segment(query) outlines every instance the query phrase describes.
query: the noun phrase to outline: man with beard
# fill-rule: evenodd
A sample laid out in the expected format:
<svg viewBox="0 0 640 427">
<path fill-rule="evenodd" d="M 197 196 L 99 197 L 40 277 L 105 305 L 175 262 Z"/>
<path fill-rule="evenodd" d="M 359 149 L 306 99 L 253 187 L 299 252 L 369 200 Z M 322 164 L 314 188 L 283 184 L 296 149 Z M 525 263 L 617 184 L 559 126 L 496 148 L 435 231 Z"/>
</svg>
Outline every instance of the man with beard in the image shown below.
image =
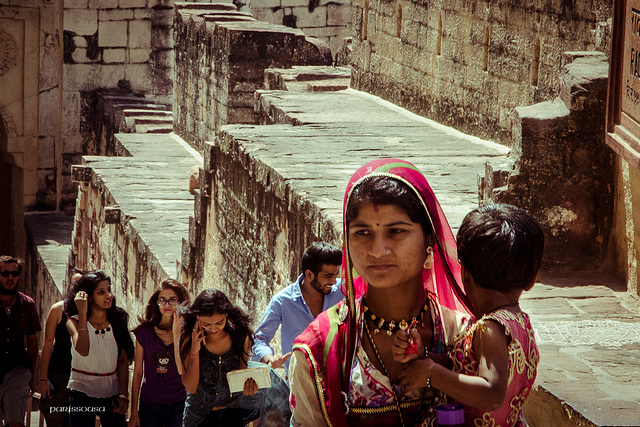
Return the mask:
<svg viewBox="0 0 640 427">
<path fill-rule="evenodd" d="M 3 255 L 0 259 L 0 301 L 2 305 L 0 312 L 0 380 L 0 407 L 5 425 L 11 427 L 24 426 L 24 419 L 28 399 L 30 395 L 36 389 L 36 380 L 35 376 L 38 353 L 38 341 L 37 334 L 41 329 L 40 321 L 34 300 L 28 296 L 18 291 L 17 286 L 23 268 L 21 259 Z M 27 345 L 25 349 L 25 336 Z"/>
<path fill-rule="evenodd" d="M 255 333 L 255 343 L 253 347 L 253 360 L 260 361 L 269 365 L 275 369 L 284 365 L 286 372 L 294 340 L 315 319 L 318 314 L 339 302 L 343 297 L 340 290 L 338 277 L 342 261 L 342 251 L 333 245 L 325 242 L 316 242 L 309 246 L 304 252 L 301 263 L 302 273 L 296 281 L 275 295 L 271 300 L 262 319 L 261 323 Z M 280 325 L 281 327 L 281 352 L 278 356 L 269 345 Z"/>
</svg>

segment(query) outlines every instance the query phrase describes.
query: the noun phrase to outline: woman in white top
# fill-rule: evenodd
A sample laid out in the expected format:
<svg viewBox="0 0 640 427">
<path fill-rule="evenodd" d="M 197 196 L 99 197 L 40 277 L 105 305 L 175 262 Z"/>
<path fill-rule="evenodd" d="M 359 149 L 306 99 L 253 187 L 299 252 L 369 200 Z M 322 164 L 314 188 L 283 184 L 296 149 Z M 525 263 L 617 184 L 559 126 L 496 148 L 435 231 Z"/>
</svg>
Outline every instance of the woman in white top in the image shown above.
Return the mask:
<svg viewBox="0 0 640 427">
<path fill-rule="evenodd" d="M 94 426 L 97 415 L 103 427 L 123 426 L 128 405 L 128 367 L 132 360 L 134 352 L 133 342 L 128 330 L 128 315 L 123 309 L 116 306 L 116 302 L 111 290 L 110 278 L 101 270 L 89 271 L 69 289 L 65 299 L 65 312 L 69 318 L 67 325 L 72 341 L 72 364 L 68 388 L 70 392 L 69 420 L 72 427 Z"/>
</svg>

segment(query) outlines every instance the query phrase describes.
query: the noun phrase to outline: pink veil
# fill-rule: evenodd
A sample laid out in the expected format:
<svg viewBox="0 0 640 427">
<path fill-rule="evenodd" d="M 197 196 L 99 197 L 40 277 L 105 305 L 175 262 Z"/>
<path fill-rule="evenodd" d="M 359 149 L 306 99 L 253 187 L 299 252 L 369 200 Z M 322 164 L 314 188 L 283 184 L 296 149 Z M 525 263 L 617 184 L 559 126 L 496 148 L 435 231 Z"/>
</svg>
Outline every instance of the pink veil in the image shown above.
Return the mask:
<svg viewBox="0 0 640 427">
<path fill-rule="evenodd" d="M 387 176 L 402 181 L 415 191 L 423 203 L 436 235 L 437 241 L 433 248 L 433 255 L 434 261 L 432 269 L 423 273 L 423 283 L 426 290 L 434 295 L 440 304 L 451 309 L 472 314 L 472 305 L 461 287 L 461 271 L 457 256 L 457 247 L 452 231 L 439 203 L 426 179 L 418 169 L 412 164 L 403 160 L 386 158 L 372 161 L 357 170 L 349 181 L 345 195 L 343 207 L 343 235 L 342 292 L 347 298 L 350 315 L 355 313 L 355 301 L 366 292 L 367 284 L 363 278 L 358 276 L 352 265 L 348 248 L 348 237 L 346 215 L 346 211 L 350 196 L 354 188 L 368 178 L 375 176 Z"/>
</svg>

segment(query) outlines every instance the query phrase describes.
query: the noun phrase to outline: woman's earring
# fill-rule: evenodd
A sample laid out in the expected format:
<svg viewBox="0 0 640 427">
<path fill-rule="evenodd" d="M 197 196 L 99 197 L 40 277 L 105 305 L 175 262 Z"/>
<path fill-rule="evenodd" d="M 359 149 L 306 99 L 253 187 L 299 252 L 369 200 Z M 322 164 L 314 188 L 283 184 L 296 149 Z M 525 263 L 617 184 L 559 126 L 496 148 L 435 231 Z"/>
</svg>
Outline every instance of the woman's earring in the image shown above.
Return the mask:
<svg viewBox="0 0 640 427">
<path fill-rule="evenodd" d="M 433 266 L 433 250 L 432 246 L 428 246 L 427 250 L 426 251 L 427 256 L 426 258 L 423 266 L 425 270 L 430 270 Z"/>
</svg>

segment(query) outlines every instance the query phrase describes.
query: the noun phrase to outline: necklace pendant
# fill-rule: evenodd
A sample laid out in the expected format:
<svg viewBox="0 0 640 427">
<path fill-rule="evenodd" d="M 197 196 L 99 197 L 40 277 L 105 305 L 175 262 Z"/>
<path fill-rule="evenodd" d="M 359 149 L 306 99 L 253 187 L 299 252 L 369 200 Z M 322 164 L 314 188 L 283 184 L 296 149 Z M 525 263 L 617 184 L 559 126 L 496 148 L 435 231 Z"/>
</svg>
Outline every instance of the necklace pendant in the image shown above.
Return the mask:
<svg viewBox="0 0 640 427">
<path fill-rule="evenodd" d="M 388 329 L 389 335 L 391 335 L 391 333 L 396 327 L 395 320 L 394 322 L 393 320 L 389 322 Z"/>
<path fill-rule="evenodd" d="M 409 325 L 405 319 L 402 319 L 400 323 L 399 322 L 399 327 L 402 331 L 406 331 L 407 330 Z M 415 321 L 415 318 L 414 319 Z"/>
<path fill-rule="evenodd" d="M 375 329 L 374 330 L 374 335 L 379 333 L 380 330 L 377 328 Z"/>
<path fill-rule="evenodd" d="M 378 323 L 377 328 L 379 329 L 383 327 L 385 322 L 384 318 L 380 318 L 379 322 Z"/>
<path fill-rule="evenodd" d="M 387 335 L 391 336 L 392 334 L 392 330 L 387 330 Z"/>
</svg>

